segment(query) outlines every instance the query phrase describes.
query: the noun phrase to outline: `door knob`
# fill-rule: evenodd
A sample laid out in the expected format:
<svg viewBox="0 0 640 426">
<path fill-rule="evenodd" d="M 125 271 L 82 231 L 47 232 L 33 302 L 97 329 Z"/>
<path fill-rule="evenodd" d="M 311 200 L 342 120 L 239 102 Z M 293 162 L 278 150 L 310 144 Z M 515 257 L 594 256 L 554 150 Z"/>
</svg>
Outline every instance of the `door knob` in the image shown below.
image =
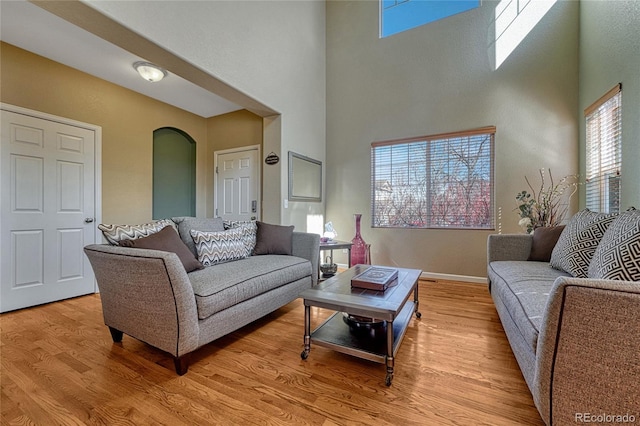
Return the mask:
<svg viewBox="0 0 640 426">
<path fill-rule="evenodd" d="M 85 218 L 85 223 L 90 223 L 94 222 L 94 218 Z"/>
</svg>

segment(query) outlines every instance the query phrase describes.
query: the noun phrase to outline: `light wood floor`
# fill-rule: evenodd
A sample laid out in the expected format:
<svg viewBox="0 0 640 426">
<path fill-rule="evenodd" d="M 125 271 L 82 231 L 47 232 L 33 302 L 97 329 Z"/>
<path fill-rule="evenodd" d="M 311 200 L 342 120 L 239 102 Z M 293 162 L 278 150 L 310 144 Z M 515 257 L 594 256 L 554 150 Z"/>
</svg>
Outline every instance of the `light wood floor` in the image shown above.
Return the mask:
<svg viewBox="0 0 640 426">
<path fill-rule="evenodd" d="M 313 345 L 307 361 L 301 360 L 304 307 L 299 299 L 268 316 L 195 352 L 189 372 L 181 378 L 174 373 L 172 359 L 166 354 L 125 335 L 122 344 L 114 344 L 102 319 L 99 295 L 92 295 L 0 315 L 1 395 L 1 424 L 40 425 L 66 424 L 195 425 L 209 424 L 420 425 L 543 425 L 511 351 L 486 288 L 478 284 L 420 281 L 421 320 L 414 319 L 397 354 L 394 380 L 391 388 L 384 385 L 385 365 L 358 359 Z M 329 311 L 313 308 L 311 324 L 316 325 L 329 315 Z"/>
</svg>

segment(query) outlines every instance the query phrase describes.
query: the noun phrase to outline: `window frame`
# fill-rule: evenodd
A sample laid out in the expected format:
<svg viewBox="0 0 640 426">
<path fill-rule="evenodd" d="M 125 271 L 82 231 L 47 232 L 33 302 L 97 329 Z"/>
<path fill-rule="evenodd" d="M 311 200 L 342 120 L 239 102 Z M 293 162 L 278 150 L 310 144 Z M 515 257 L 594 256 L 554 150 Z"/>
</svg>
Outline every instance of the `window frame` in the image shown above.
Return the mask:
<svg viewBox="0 0 640 426">
<path fill-rule="evenodd" d="M 612 213 L 620 211 L 620 199 L 622 183 L 622 86 L 620 82 L 584 110 L 585 124 L 585 207 L 594 211 Z M 592 139 L 597 135 L 597 140 Z"/>
<path fill-rule="evenodd" d="M 495 230 L 496 217 L 495 212 L 495 126 L 487 126 L 482 128 L 417 137 L 374 142 L 371 145 L 371 227 L 376 228 L 423 229 L 489 230 Z M 488 199 L 483 210 L 486 214 L 487 224 L 478 222 L 469 224 L 456 223 L 449 225 L 437 223 L 438 215 L 433 213 L 433 207 L 438 202 L 433 200 L 438 196 L 428 189 L 433 187 L 433 177 L 440 169 L 433 166 L 443 162 L 447 165 L 449 160 L 444 160 L 438 156 L 434 158 L 428 153 L 435 143 L 447 144 L 459 139 L 461 143 L 465 137 L 468 143 L 472 141 L 480 149 L 483 141 L 470 138 L 486 135 L 489 142 L 488 152 L 481 157 L 488 160 L 488 174 L 488 188 L 480 182 L 480 187 L 473 189 L 488 193 Z M 423 162 L 425 168 L 424 185 L 425 197 L 423 201 L 426 213 L 419 216 L 421 224 L 417 225 L 410 224 L 415 222 L 400 224 L 382 220 L 377 210 L 382 205 L 380 199 L 385 198 L 378 195 L 377 191 L 384 181 L 392 187 L 394 169 L 393 160 L 389 161 L 387 166 L 390 170 L 386 174 L 382 172 L 377 172 L 379 153 L 378 148 L 407 144 L 406 172 L 402 167 L 395 169 L 402 173 L 406 173 L 407 179 L 413 171 L 410 164 Z M 411 144 L 426 144 L 427 148 L 424 155 L 425 159 L 410 157 Z M 446 185 L 452 183 L 450 179 L 439 181 Z M 468 207 L 468 204 L 455 204 L 459 207 L 464 206 Z M 393 193 L 393 188 L 385 192 Z M 412 187 L 407 182 L 406 187 Z M 455 214 L 460 215 L 459 209 Z M 440 222 L 444 221 L 441 215 Z M 482 149 L 479 153 L 486 150 Z"/>
</svg>

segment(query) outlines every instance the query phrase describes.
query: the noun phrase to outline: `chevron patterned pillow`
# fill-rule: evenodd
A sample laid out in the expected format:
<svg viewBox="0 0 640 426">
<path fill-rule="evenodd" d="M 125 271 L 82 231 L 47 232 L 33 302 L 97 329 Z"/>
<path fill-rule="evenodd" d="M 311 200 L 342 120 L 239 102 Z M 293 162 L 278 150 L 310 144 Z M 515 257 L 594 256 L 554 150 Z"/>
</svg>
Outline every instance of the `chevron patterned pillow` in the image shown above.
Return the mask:
<svg viewBox="0 0 640 426">
<path fill-rule="evenodd" d="M 551 267 L 570 273 L 572 276 L 580 278 L 587 278 L 588 274 L 589 265 L 596 249 L 606 231 L 609 226 L 617 216 L 617 213 L 598 213 L 585 209 L 574 215 L 566 226 L 552 252 L 550 261 Z"/>
<path fill-rule="evenodd" d="M 207 232 L 191 230 L 191 235 L 195 243 L 198 255 L 198 259 L 205 267 L 220 263 L 247 258 L 247 253 L 242 229 L 232 229 L 227 231 Z"/>
<path fill-rule="evenodd" d="M 249 221 L 233 221 L 225 220 L 223 222 L 225 230 L 234 229 L 241 229 L 243 232 L 243 237 L 248 256 L 252 255 L 256 244 L 257 228 L 257 223 L 255 220 Z"/>
<path fill-rule="evenodd" d="M 133 240 L 151 235 L 158 232 L 167 226 L 172 226 L 177 231 L 175 224 L 171 219 L 163 219 L 145 224 L 135 225 L 115 225 L 99 224 L 98 227 L 102 232 L 104 236 L 111 245 L 118 245 L 119 241 L 128 239 Z"/>
<path fill-rule="evenodd" d="M 142 249 L 160 250 L 175 253 L 178 257 L 183 265 L 187 273 L 194 270 L 203 269 L 204 267 L 195 257 L 194 255 L 180 238 L 177 232 L 167 225 L 161 231 L 142 238 L 120 240 L 119 245 L 123 247 L 128 247 Z"/>
<path fill-rule="evenodd" d="M 640 281 L 640 211 L 633 210 L 621 213 L 608 228 L 596 250 L 588 270 L 589 278 L 611 279 L 616 280 Z"/>
</svg>

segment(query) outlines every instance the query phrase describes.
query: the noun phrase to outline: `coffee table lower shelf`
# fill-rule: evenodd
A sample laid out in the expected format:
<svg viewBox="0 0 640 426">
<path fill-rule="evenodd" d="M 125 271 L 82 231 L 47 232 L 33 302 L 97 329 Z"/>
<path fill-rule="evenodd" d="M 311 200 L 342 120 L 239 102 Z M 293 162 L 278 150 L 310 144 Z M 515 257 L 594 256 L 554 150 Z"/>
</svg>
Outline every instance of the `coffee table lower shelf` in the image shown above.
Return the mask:
<svg viewBox="0 0 640 426">
<path fill-rule="evenodd" d="M 388 333 L 388 323 L 379 326 L 368 330 L 354 329 L 344 321 L 342 312 L 337 312 L 332 315 L 312 332 L 310 336 L 310 343 L 316 344 L 343 353 L 376 362 L 386 364 L 388 372 L 386 379 L 387 386 L 391 384 L 393 373 L 394 358 L 403 339 L 410 321 L 414 313 L 418 315 L 416 302 L 407 301 L 400 312 L 392 323 L 393 333 Z M 310 347 L 301 353 L 301 357 L 306 360 Z"/>
</svg>

